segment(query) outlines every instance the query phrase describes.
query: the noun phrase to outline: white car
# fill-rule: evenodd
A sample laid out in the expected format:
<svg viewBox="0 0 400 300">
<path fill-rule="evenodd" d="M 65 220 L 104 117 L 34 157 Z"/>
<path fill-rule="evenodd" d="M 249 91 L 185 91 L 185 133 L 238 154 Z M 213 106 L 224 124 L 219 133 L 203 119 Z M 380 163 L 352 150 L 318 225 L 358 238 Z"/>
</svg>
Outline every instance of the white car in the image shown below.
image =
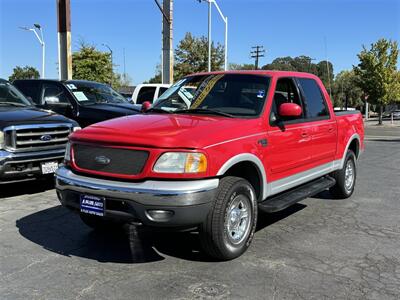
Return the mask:
<svg viewBox="0 0 400 300">
<path fill-rule="evenodd" d="M 139 104 L 140 106 L 143 102 L 147 101 L 151 103 L 152 103 L 162 95 L 171 85 L 169 84 L 139 84 L 135 89 L 132 95 L 131 99 L 134 104 Z"/>
</svg>

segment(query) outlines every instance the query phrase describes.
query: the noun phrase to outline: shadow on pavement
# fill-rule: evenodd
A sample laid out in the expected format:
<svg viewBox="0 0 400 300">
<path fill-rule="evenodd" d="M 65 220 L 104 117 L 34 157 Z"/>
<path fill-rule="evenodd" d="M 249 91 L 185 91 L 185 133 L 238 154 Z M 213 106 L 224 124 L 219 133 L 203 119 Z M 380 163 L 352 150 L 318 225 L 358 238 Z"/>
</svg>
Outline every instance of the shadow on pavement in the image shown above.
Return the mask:
<svg viewBox="0 0 400 300">
<path fill-rule="evenodd" d="M 163 255 L 171 256 L 192 261 L 214 261 L 202 252 L 197 232 L 184 232 L 156 231 L 131 225 L 127 225 L 116 232 L 97 232 L 84 225 L 77 214 L 73 213 L 61 206 L 56 206 L 51 208 L 36 212 L 17 220 L 16 225 L 21 235 L 34 243 L 39 245 L 48 250 L 68 257 L 75 256 L 103 262 L 122 263 L 142 263 L 159 261 L 164 259 Z M 296 204 L 282 211 L 271 214 L 260 213 L 257 229 L 259 231 L 301 210 L 307 206 L 300 204 Z"/>
<path fill-rule="evenodd" d="M 0 184 L 0 199 L 3 198 L 19 196 L 29 194 L 34 194 L 50 190 L 54 188 L 54 181 L 53 177 L 49 178 L 44 178 L 35 180 L 19 182 L 15 183 L 4 184 Z"/>
</svg>

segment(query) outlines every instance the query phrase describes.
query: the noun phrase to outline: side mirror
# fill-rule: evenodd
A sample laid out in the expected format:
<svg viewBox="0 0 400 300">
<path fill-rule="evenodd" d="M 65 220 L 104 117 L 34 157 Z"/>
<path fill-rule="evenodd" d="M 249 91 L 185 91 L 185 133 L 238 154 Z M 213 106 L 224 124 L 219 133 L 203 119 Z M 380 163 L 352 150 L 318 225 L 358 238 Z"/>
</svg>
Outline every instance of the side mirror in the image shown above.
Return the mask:
<svg viewBox="0 0 400 300">
<path fill-rule="evenodd" d="M 58 97 L 56 96 L 47 96 L 49 97 L 45 97 L 44 100 L 46 104 L 56 104 L 60 103 L 60 101 Z"/>
<path fill-rule="evenodd" d="M 302 113 L 302 108 L 298 105 L 294 103 L 284 103 L 279 106 L 279 116 L 284 117 L 297 117 L 301 115 Z"/>
<path fill-rule="evenodd" d="M 142 104 L 141 108 L 141 112 L 145 112 L 151 108 L 151 103 L 148 101 L 144 101 Z"/>
</svg>

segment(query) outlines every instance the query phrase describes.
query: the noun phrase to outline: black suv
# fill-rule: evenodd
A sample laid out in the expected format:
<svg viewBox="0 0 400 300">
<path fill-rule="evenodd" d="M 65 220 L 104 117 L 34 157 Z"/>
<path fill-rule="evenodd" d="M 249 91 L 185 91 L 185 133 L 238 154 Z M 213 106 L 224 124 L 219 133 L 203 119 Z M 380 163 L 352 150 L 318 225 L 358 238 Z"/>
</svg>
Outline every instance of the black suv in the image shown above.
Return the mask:
<svg viewBox="0 0 400 300">
<path fill-rule="evenodd" d="M 140 107 L 130 104 L 125 98 L 115 91 L 108 85 L 90 81 L 76 80 L 61 81 L 55 80 L 33 79 L 27 80 L 16 80 L 12 83 L 29 98 L 40 108 L 48 109 L 75 120 L 83 127 L 102 121 L 118 117 L 139 113 Z"/>
<path fill-rule="evenodd" d="M 67 141 L 70 133 L 76 130 L 80 129 L 79 125 L 74 121 L 50 111 L 47 111 L 36 108 L 25 96 L 6 80 L 0 79 L 0 184 L 24 180 L 30 180 L 40 176 L 48 175 L 52 177 L 59 164 L 63 161 Z"/>
</svg>

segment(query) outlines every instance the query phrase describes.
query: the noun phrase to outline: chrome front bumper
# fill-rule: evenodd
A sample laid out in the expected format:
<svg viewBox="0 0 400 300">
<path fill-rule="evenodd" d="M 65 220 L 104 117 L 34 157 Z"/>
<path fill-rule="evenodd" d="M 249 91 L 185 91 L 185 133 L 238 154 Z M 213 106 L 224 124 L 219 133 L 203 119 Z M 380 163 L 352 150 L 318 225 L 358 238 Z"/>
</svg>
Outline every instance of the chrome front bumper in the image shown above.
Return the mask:
<svg viewBox="0 0 400 300">
<path fill-rule="evenodd" d="M 79 210 L 79 201 L 80 195 L 85 194 L 100 196 L 106 198 L 106 206 L 105 217 L 130 221 L 139 221 L 147 225 L 169 225 L 173 226 L 188 225 L 195 225 L 200 223 L 204 220 L 210 209 L 217 189 L 219 184 L 219 179 L 211 179 L 180 181 L 160 181 L 150 180 L 142 182 L 126 182 L 101 179 L 83 176 L 74 173 L 66 167 L 60 167 L 56 173 L 56 187 L 58 196 L 61 203 L 65 206 L 75 210 Z M 171 211 L 171 218 L 160 220 L 149 217 L 148 210 Z"/>
<path fill-rule="evenodd" d="M 41 175 L 40 164 L 42 162 L 51 161 L 55 161 L 62 162 L 64 157 L 65 149 L 61 148 L 62 149 L 47 150 L 43 151 L 21 152 L 11 152 L 4 150 L 0 150 L 0 183 L 5 183 L 22 180 L 31 179 Z M 14 170 L 14 166 L 18 166 L 19 171 Z"/>
</svg>

